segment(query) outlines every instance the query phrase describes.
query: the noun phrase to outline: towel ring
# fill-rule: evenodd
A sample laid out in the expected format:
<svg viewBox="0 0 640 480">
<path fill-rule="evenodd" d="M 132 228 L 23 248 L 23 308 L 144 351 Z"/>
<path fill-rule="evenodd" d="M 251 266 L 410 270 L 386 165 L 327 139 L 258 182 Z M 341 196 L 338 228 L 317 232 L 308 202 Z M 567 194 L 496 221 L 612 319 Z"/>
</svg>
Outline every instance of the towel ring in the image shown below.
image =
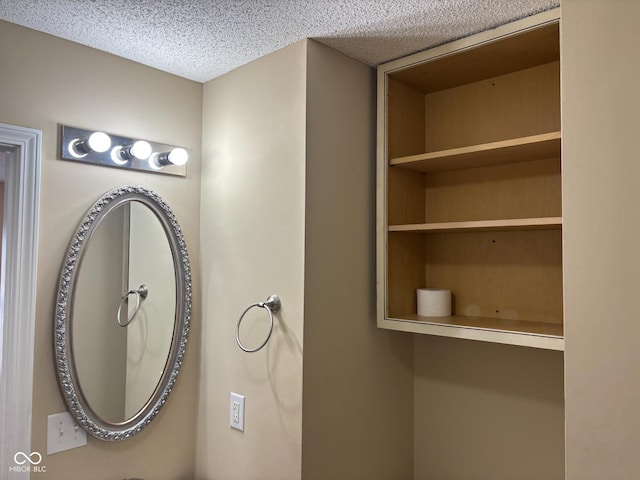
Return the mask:
<svg viewBox="0 0 640 480">
<path fill-rule="evenodd" d="M 117 313 L 117 322 L 121 327 L 125 327 L 129 325 L 133 320 L 137 314 L 139 310 L 142 300 L 146 299 L 148 292 L 148 288 L 144 283 L 136 290 L 130 290 L 123 295 L 120 302 Z M 127 320 L 124 324 L 121 319 L 122 308 L 125 302 L 129 295 L 136 295 L 136 304 L 133 313 L 130 318 L 127 318 Z"/>
<path fill-rule="evenodd" d="M 265 302 L 258 302 L 251 305 L 244 310 L 237 323 L 236 330 L 236 341 L 240 349 L 248 353 L 256 352 L 262 349 L 266 345 L 270 338 L 273 331 L 274 322 L 273 318 L 273 314 L 278 312 L 282 306 L 279 297 L 276 295 L 270 295 Z M 267 336 L 263 343 L 256 348 L 250 349 L 243 345 L 240 339 L 240 327 L 245 314 L 254 307 L 257 307 L 266 309 L 269 315 L 270 325 L 269 331 Z"/>
</svg>

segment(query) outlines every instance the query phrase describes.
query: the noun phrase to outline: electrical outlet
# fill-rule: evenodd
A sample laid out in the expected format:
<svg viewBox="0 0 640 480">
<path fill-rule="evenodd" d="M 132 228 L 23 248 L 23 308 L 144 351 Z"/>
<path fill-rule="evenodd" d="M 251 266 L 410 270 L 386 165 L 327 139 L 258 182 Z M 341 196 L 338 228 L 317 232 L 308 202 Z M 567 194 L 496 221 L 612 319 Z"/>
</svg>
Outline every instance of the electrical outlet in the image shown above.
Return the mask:
<svg viewBox="0 0 640 480">
<path fill-rule="evenodd" d="M 241 431 L 244 431 L 244 405 L 245 397 L 231 392 L 230 397 L 230 427 L 234 428 Z"/>
<path fill-rule="evenodd" d="M 85 431 L 77 425 L 70 413 L 66 412 L 48 415 L 47 436 L 47 455 L 82 446 L 87 445 L 87 435 Z"/>
</svg>

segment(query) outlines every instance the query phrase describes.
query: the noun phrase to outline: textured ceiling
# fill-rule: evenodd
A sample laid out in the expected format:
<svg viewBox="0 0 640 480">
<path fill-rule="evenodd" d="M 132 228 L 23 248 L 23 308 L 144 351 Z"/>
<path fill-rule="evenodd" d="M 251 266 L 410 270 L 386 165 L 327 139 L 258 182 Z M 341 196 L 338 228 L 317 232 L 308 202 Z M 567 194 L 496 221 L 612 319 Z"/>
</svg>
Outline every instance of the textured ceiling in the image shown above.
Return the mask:
<svg viewBox="0 0 640 480">
<path fill-rule="evenodd" d="M 305 38 L 313 38 L 367 64 L 374 66 L 387 61 L 557 6 L 560 0 L 0 0 L 0 18 L 21 25 L 80 43 L 184 77 L 201 82 L 209 80 L 271 52 Z"/>
</svg>

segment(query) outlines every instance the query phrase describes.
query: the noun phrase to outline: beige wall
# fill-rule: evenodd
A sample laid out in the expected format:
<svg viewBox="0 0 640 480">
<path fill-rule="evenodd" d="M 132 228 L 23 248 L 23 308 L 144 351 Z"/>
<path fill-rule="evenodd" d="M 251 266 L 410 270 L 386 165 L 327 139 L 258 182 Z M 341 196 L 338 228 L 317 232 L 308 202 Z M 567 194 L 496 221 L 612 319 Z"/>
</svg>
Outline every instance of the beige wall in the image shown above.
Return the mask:
<svg viewBox="0 0 640 480">
<path fill-rule="evenodd" d="M 127 354 L 127 329 L 120 327 L 117 322 L 118 301 L 127 288 L 123 283 L 125 262 L 123 249 L 125 225 L 125 207 L 120 207 L 104 217 L 92 238 L 90 246 L 85 253 L 79 270 L 73 310 L 73 317 L 81 320 L 73 323 L 72 336 L 72 346 L 74 354 L 80 361 L 76 362 L 77 372 L 83 392 L 92 408 L 100 417 L 113 422 L 122 422 L 125 418 Z"/>
<path fill-rule="evenodd" d="M 172 252 L 162 225 L 151 210 L 141 203 L 133 202 L 130 206 L 128 219 L 129 228 L 125 246 L 128 253 L 128 268 L 125 281 L 128 289 L 137 289 L 144 284 L 148 290 L 147 298 L 140 302 L 139 310 L 135 313 L 136 303 L 133 296 L 129 297 L 129 316 L 136 316 L 126 329 L 127 335 L 126 387 L 125 418 L 131 418 L 144 406 L 156 387 L 171 347 L 176 307 L 176 285 Z M 199 337 L 192 341 L 199 343 Z"/>
<path fill-rule="evenodd" d="M 312 41 L 303 41 L 256 61 L 204 85 L 202 224 L 202 268 L 205 316 L 198 438 L 197 479 L 409 479 L 412 471 L 412 383 L 410 338 L 375 329 L 374 240 L 374 138 L 373 77 L 370 69 Z M 233 341 L 236 320 L 246 306 L 273 293 L 280 294 L 283 305 L 271 340 L 264 350 L 251 354 L 243 353 Z M 229 428 L 229 392 L 246 395 L 245 433 Z M 244 333 L 243 341 L 254 346 L 263 334 L 257 327 Z M 404 413 L 397 415 L 394 408 L 400 405 Z"/>
<path fill-rule="evenodd" d="M 82 215 L 104 191 L 123 184 L 141 184 L 158 192 L 171 206 L 182 226 L 191 256 L 194 278 L 198 279 L 199 205 L 202 85 L 75 44 L 0 21 L 0 63 L 3 67 L 0 94 L 0 122 L 43 130 L 41 206 L 36 316 L 32 442 L 32 449 L 42 453 L 47 473 L 33 477 L 75 479 L 109 479 L 131 477 L 162 479 L 187 479 L 193 476 L 195 413 L 199 351 L 199 285 L 195 285 L 194 327 L 182 374 L 170 399 L 156 421 L 130 442 L 109 443 L 90 438 L 87 446 L 46 457 L 46 416 L 66 409 L 57 384 L 53 361 L 52 332 L 55 297 L 60 266 L 69 241 Z M 187 147 L 191 154 L 187 178 L 123 171 L 57 160 L 58 123 L 103 130 Z"/>
<path fill-rule="evenodd" d="M 203 316 L 206 320 L 203 326 L 200 406 L 197 436 L 197 479 L 240 479 L 283 480 L 300 478 L 301 460 L 303 303 L 304 286 L 305 87 L 306 42 L 301 42 L 248 64 L 204 85 L 202 196 L 201 219 Z M 272 338 L 264 349 L 255 353 L 243 353 L 234 339 L 236 323 L 243 310 L 252 303 L 265 300 L 269 294 L 279 294 L 282 304 Z M 266 332 L 260 327 L 268 322 L 265 312 L 253 309 L 246 320 L 242 341 L 249 346 L 259 346 Z M 245 395 L 245 432 L 229 428 L 229 392 Z"/>
<path fill-rule="evenodd" d="M 637 143 L 640 106 L 640 58 L 638 54 L 638 19 L 640 15 L 640 1 L 563 0 L 562 47 L 564 241 L 565 261 L 567 480 L 625 479 L 640 478 L 640 361 L 638 307 L 638 293 L 640 289 L 640 199 L 640 166 Z"/>
<path fill-rule="evenodd" d="M 303 476 L 304 480 L 346 479 L 353 480 L 404 480 L 412 478 L 413 385 L 411 336 L 377 329 L 375 311 L 375 77 L 372 69 L 316 42 L 309 41 L 307 52 L 307 140 L 305 212 L 305 309 L 304 313 Z"/>
<path fill-rule="evenodd" d="M 441 479 L 474 480 L 481 478 L 496 480 L 560 480 L 564 478 L 563 356 L 560 352 L 424 335 L 415 338 L 415 411 L 414 432 L 415 480 Z"/>
</svg>

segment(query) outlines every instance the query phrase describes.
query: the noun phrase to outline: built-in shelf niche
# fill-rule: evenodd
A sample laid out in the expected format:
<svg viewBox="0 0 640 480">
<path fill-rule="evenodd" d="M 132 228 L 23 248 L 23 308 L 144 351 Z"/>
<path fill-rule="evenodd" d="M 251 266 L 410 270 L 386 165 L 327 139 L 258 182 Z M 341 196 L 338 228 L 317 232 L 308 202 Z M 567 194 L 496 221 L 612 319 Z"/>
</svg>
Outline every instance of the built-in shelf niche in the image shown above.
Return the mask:
<svg viewBox="0 0 640 480">
<path fill-rule="evenodd" d="M 379 67 L 380 101 L 384 103 L 379 159 L 380 189 L 383 226 L 379 230 L 382 285 L 379 294 L 384 295 L 378 325 L 384 328 L 554 349 L 563 349 L 562 304 L 562 222 L 559 39 L 558 22 L 551 21 L 541 26 L 519 29 L 516 25 L 491 38 L 485 33 L 477 44 L 470 38 Z M 453 315 L 444 319 L 417 316 L 416 288 L 451 288 L 453 295 Z"/>
</svg>

